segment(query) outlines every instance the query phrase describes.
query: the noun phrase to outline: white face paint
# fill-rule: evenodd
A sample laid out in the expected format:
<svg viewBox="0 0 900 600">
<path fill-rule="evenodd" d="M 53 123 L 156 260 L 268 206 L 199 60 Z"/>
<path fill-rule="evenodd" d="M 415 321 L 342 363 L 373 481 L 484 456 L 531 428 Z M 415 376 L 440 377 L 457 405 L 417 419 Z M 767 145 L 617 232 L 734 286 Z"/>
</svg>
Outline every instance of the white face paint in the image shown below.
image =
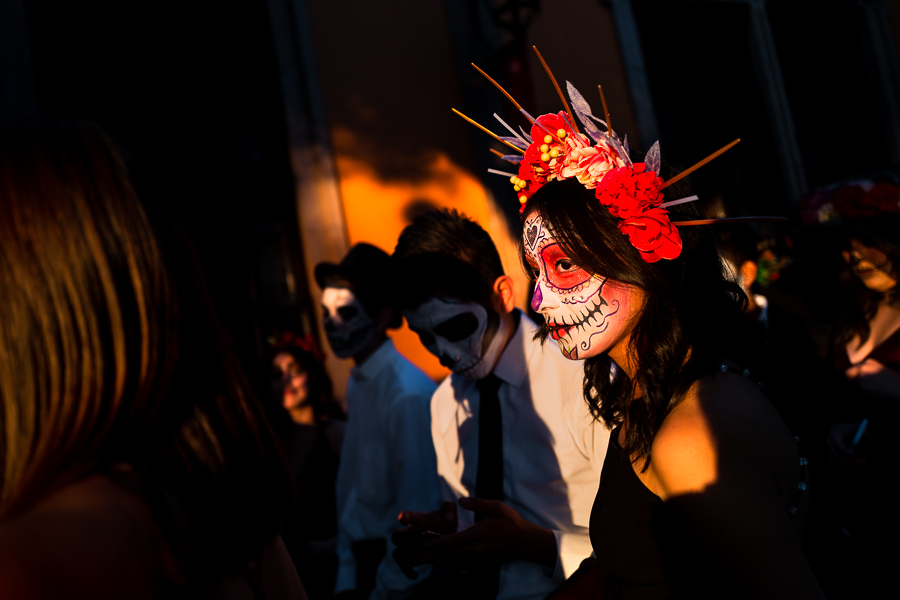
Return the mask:
<svg viewBox="0 0 900 600">
<path fill-rule="evenodd" d="M 404 313 L 411 329 L 419 335 L 420 339 L 429 351 L 440 359 L 441 364 L 449 368 L 456 374 L 471 380 L 479 380 L 488 375 L 496 365 L 509 333 L 504 319 L 498 319 L 499 325 L 495 333 L 488 332 L 489 316 L 487 309 L 478 303 L 467 303 L 439 298 L 431 298 L 420 306 Z"/>
<path fill-rule="evenodd" d="M 322 301 L 324 327 L 328 341 L 335 355 L 341 358 L 348 358 L 357 354 L 369 344 L 375 335 L 375 323 L 349 289 L 343 288 L 326 287 L 323 292 Z"/>
<path fill-rule="evenodd" d="M 575 361 L 607 352 L 618 362 L 625 358 L 620 344 L 630 331 L 632 320 L 642 304 L 640 292 L 632 286 L 590 273 L 574 264 L 556 240 L 548 223 L 544 222 L 539 214 L 534 214 L 524 222 L 523 239 L 528 262 L 536 276 L 535 289 L 531 303 L 532 309 L 543 315 L 550 329 L 550 337 L 557 342 L 564 356 Z"/>
</svg>

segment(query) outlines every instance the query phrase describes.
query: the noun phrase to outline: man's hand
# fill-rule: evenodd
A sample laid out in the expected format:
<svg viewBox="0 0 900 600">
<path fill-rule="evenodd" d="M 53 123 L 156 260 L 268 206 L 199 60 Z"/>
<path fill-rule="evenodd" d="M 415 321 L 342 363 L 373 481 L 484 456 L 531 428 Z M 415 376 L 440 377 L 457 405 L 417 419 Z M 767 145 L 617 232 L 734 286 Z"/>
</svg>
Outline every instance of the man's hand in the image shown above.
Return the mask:
<svg viewBox="0 0 900 600">
<path fill-rule="evenodd" d="M 557 557 L 556 541 L 553 532 L 525 520 L 512 508 L 500 501 L 474 498 L 463 498 L 459 501 L 461 508 L 483 513 L 485 518 L 461 532 L 445 535 L 424 543 L 423 548 L 425 552 L 432 555 L 434 563 L 457 562 L 504 562 L 514 559 L 521 559 L 550 566 L 555 565 Z"/>
<path fill-rule="evenodd" d="M 456 503 L 450 501 L 443 502 L 438 510 L 425 512 L 402 511 L 397 518 L 400 524 L 407 526 L 406 530 L 421 531 L 426 530 L 444 534 L 454 533 L 458 528 Z"/>
<path fill-rule="evenodd" d="M 450 501 L 445 501 L 437 511 L 424 512 L 402 511 L 398 517 L 398 522 L 408 527 L 393 534 L 392 539 L 396 547 L 393 553 L 393 557 L 405 575 L 414 581 L 419 576 L 412 567 L 433 562 L 435 558 L 434 554 L 425 549 L 426 539 L 431 537 L 435 534 L 453 534 L 458 528 L 456 503 Z"/>
</svg>

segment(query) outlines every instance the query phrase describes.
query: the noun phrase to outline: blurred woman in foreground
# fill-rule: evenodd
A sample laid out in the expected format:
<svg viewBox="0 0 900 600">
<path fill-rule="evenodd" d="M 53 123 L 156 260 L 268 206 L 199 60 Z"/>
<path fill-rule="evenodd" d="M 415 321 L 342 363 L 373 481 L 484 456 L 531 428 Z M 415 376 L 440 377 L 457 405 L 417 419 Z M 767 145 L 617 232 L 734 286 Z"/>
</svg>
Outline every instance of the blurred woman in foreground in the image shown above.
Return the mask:
<svg viewBox="0 0 900 600">
<path fill-rule="evenodd" d="M 213 314 L 193 260 L 162 213 L 162 203 L 145 174 L 97 127 L 85 124 L 17 128 L 0 133 L 0 589 L 9 598 L 305 598 L 304 590 L 276 533 L 290 494 L 290 482 L 266 421 Z"/>
</svg>

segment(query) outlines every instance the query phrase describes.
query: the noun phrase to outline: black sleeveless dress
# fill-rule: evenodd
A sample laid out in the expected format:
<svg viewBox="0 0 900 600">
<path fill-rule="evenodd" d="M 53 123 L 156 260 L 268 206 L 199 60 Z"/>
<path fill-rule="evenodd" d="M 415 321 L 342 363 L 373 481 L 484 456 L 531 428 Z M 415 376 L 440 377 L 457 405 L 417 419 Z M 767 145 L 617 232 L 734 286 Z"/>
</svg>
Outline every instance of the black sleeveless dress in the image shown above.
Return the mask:
<svg viewBox="0 0 900 600">
<path fill-rule="evenodd" d="M 643 485 L 635 473 L 629 458 L 622 450 L 618 442 L 621 425 L 612 431 L 590 520 L 590 538 L 599 565 L 605 574 L 611 598 L 646 599 L 669 598 L 669 591 L 659 545 L 654 532 L 655 523 L 663 504 L 662 500 Z"/>
<path fill-rule="evenodd" d="M 665 503 L 642 483 L 636 474 L 629 458 L 618 443 L 620 425 L 612 431 L 590 520 L 590 537 L 598 565 L 604 573 L 606 582 L 606 598 L 621 600 L 656 600 L 672 598 L 727 598 L 735 582 L 728 583 L 714 556 L 702 546 Z"/>
</svg>

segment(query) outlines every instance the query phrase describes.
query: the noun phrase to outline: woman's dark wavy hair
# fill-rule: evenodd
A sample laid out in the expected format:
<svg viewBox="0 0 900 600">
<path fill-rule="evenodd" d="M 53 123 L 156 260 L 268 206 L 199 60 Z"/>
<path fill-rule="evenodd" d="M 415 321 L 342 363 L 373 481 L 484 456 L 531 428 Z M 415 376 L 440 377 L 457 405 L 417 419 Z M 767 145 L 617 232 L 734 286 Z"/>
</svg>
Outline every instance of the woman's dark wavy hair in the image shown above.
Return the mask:
<svg viewBox="0 0 900 600">
<path fill-rule="evenodd" d="M 653 438 L 666 416 L 683 398 L 695 381 L 719 368 L 726 357 L 748 367 L 761 343 L 759 330 L 744 313 L 747 300 L 739 285 L 725 276 L 713 238 L 705 226 L 691 226 L 679 228 L 684 247 L 678 259 L 647 263 L 616 226 L 619 222 L 595 197 L 594 192 L 572 179 L 547 183 L 529 201 L 525 215 L 539 213 L 553 228 L 556 239 L 574 262 L 586 270 L 640 288 L 644 294 L 644 304 L 632 327 L 630 354 L 636 372 L 633 380 L 620 370 L 618 377 L 610 381 L 611 358 L 606 354 L 585 359 L 584 395 L 595 418 L 603 420 L 611 427 L 627 420 L 628 426 L 623 449 L 632 457 L 643 459 L 648 464 Z M 669 213 L 673 221 L 697 218 L 696 210 L 688 203 Z M 677 189 L 669 192 L 673 199 L 687 194 Z M 548 333 L 545 325 L 539 334 L 545 341 Z"/>
</svg>

